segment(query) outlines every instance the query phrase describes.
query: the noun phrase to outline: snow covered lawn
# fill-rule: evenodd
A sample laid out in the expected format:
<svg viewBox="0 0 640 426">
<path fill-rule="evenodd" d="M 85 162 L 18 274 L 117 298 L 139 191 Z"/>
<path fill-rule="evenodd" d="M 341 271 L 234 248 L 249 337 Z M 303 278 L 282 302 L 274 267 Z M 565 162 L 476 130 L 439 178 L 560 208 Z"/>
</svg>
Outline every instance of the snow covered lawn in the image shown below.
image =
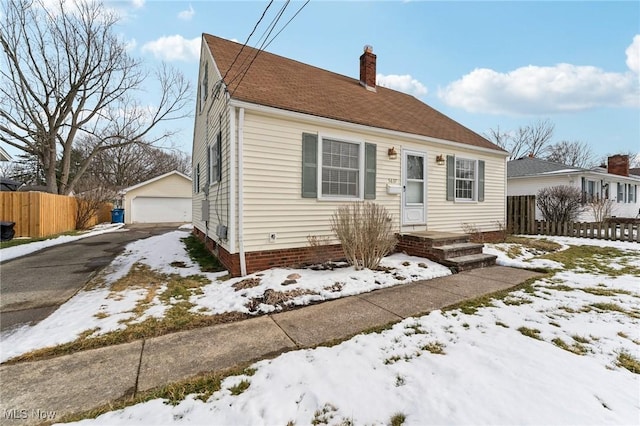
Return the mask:
<svg viewBox="0 0 640 426">
<path fill-rule="evenodd" d="M 86 424 L 223 424 L 280 425 L 334 424 L 349 425 L 372 424 L 593 424 L 638 424 L 640 417 L 640 248 L 637 244 L 599 241 L 596 247 L 587 247 L 594 241 L 563 238 L 549 238 L 563 244 L 564 251 L 548 256 L 518 246 L 488 245 L 487 250 L 499 254 L 499 263 L 521 262 L 524 266 L 546 262 L 557 270 L 554 274 L 490 302 L 472 303 L 455 310 L 433 312 L 420 318 L 410 318 L 381 333 L 360 335 L 333 347 L 289 352 L 274 359 L 257 362 L 244 374 L 223 379 L 218 390 L 211 389 L 204 395 L 192 394 L 172 405 L 161 399 L 155 399 L 80 422 Z"/>
<path fill-rule="evenodd" d="M 180 319 L 182 325 L 189 322 L 207 324 L 206 320 L 227 315 L 234 319 L 281 310 L 287 307 L 343 297 L 423 279 L 428 279 L 452 274 L 449 269 L 426 259 L 397 254 L 384 258 L 379 271 L 357 271 L 346 265 L 335 265 L 334 270 L 291 269 L 275 268 L 241 278 L 227 279 L 227 272 L 205 273 L 189 257 L 181 239 L 190 236 L 190 227 L 186 226 L 181 229 L 134 242 L 92 281 L 88 287 L 77 294 L 47 318 L 34 326 L 26 326 L 5 332 L 0 337 L 2 341 L 1 362 L 37 349 L 59 345 L 79 340 L 94 339 L 109 333 L 167 328 L 166 324 L 158 325 L 168 317 Z"/>
</svg>

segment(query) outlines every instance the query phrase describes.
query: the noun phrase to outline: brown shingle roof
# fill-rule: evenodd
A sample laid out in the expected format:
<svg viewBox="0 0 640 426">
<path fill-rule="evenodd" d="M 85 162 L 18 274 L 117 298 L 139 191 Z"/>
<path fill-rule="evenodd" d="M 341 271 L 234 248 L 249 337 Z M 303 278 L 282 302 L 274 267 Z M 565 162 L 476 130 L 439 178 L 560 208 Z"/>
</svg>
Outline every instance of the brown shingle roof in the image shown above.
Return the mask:
<svg viewBox="0 0 640 426">
<path fill-rule="evenodd" d="M 359 80 L 341 75 L 263 51 L 256 57 L 243 79 L 241 73 L 251 61 L 257 50 L 246 45 L 232 69 L 228 70 L 243 45 L 205 33 L 204 38 L 222 75 L 233 99 L 271 107 L 380 128 L 442 139 L 485 148 L 503 151 L 501 148 L 410 95 L 379 86 L 376 92 L 368 91 L 359 84 Z"/>
</svg>

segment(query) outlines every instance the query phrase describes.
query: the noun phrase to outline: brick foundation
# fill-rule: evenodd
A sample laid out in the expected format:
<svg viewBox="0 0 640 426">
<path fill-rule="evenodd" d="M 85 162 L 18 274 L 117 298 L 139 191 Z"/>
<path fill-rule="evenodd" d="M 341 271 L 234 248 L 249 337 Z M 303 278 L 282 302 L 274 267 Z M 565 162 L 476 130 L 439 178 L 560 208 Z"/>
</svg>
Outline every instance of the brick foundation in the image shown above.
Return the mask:
<svg viewBox="0 0 640 426">
<path fill-rule="evenodd" d="M 323 246 L 320 250 L 309 247 L 270 250 L 255 252 L 245 252 L 246 271 L 248 274 L 276 267 L 288 267 L 325 262 L 331 260 L 340 260 L 344 259 L 344 255 L 341 245 L 333 245 Z M 236 277 L 241 275 L 239 254 L 232 254 L 212 240 L 207 238 L 205 245 L 218 259 L 222 263 L 232 276 Z M 194 227 L 193 233 L 197 238 L 204 242 L 205 236 L 203 232 Z"/>
</svg>

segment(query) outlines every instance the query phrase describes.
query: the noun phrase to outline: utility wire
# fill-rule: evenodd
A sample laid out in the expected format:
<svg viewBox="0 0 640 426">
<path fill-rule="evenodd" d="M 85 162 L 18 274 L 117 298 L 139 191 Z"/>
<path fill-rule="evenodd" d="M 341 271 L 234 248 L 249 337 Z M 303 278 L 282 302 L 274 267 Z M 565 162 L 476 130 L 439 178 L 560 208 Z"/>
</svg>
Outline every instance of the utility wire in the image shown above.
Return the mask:
<svg viewBox="0 0 640 426">
<path fill-rule="evenodd" d="M 239 71 L 231 80 L 228 84 L 230 87 L 239 77 L 243 77 L 246 73 L 255 59 L 255 57 L 263 47 L 266 41 L 266 40 L 273 30 L 273 29 L 282 16 L 290 1 L 291 0 L 287 0 L 283 5 L 266 29 L 256 44 L 257 51 L 252 59 L 250 54 L 246 56 L 239 67 Z M 245 62 L 246 64 L 248 60 L 250 64 L 245 67 Z M 260 42 L 263 44 L 257 47 Z"/>
<path fill-rule="evenodd" d="M 261 51 L 265 49 L 270 45 L 289 24 L 307 5 L 311 0 L 307 0 L 296 12 L 272 38 L 267 43 L 267 40 L 281 16 L 289 2 L 288 0 L 286 4 L 283 8 L 282 11 L 274 23 L 273 26 L 267 35 L 263 44 L 258 50 L 242 75 L 240 80 L 231 94 L 232 96 L 240 85 L 250 68 L 253 63 Z"/>
<path fill-rule="evenodd" d="M 247 44 L 259 25 L 266 14 L 266 13 L 272 4 L 274 0 L 270 0 L 269 4 L 267 5 L 258 21 L 255 25 L 253 29 L 243 45 L 232 62 L 230 66 L 227 70 L 222 78 L 223 82 L 229 72 L 230 71 Z"/>
</svg>

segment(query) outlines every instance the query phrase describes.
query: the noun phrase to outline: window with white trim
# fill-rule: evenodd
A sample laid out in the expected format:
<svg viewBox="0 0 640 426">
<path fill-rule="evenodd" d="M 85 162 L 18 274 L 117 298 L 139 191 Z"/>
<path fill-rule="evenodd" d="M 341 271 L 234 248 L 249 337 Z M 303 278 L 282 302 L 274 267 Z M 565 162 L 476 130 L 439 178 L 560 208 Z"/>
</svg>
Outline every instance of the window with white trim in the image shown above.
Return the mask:
<svg viewBox="0 0 640 426">
<path fill-rule="evenodd" d="M 628 200 L 630 203 L 634 203 L 637 202 L 637 185 L 631 185 L 630 183 L 629 188 L 629 195 Z"/>
<path fill-rule="evenodd" d="M 617 202 L 620 203 L 625 202 L 625 191 L 624 184 L 618 182 L 617 185 Z"/>
<path fill-rule="evenodd" d="M 592 180 L 587 180 L 587 200 L 588 202 L 592 202 L 595 198 L 596 194 L 596 182 Z"/>
<path fill-rule="evenodd" d="M 361 198 L 361 180 L 363 164 L 362 160 L 362 144 L 337 140 L 328 138 L 322 138 L 320 150 L 321 182 L 321 197 L 357 198 Z"/>
<path fill-rule="evenodd" d="M 456 157 L 455 162 L 455 200 L 472 201 L 476 201 L 476 166 L 477 162 L 474 160 Z"/>
<path fill-rule="evenodd" d="M 204 62 L 204 68 L 203 77 L 200 86 L 200 112 L 202 112 L 204 108 L 206 102 L 208 98 L 208 62 Z"/>
</svg>

